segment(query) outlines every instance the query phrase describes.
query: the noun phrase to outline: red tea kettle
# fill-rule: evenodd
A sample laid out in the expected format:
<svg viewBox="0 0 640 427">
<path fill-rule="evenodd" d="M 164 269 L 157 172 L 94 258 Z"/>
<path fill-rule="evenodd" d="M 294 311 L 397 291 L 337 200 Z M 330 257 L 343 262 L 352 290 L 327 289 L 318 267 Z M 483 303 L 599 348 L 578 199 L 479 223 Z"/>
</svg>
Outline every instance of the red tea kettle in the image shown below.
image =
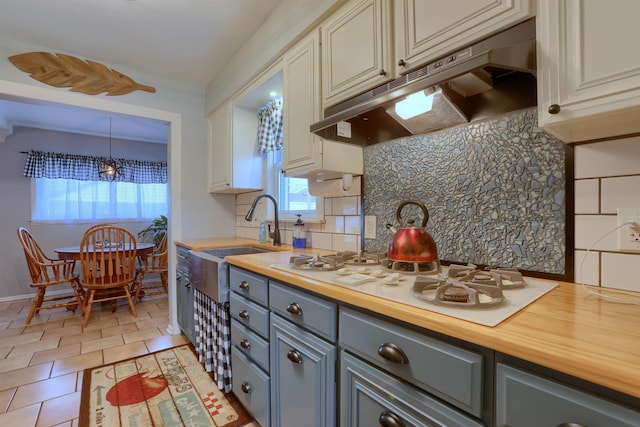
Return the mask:
<svg viewBox="0 0 640 427">
<path fill-rule="evenodd" d="M 402 227 L 403 223 L 401 215 L 403 208 L 408 205 L 414 205 L 419 207 L 423 213 L 423 218 L 421 227 L 412 226 L 416 222 L 412 219 L 407 221 L 408 227 L 404 227 L 397 230 L 390 224 L 386 224 L 387 228 L 394 233 L 388 246 L 388 251 L 387 255 L 388 259 L 395 261 L 416 262 L 438 261 L 437 249 L 435 242 L 429 233 L 424 229 L 429 219 L 429 214 L 427 209 L 424 204 L 418 201 L 407 200 L 402 202 L 397 208 L 396 217 L 398 222 Z"/>
</svg>

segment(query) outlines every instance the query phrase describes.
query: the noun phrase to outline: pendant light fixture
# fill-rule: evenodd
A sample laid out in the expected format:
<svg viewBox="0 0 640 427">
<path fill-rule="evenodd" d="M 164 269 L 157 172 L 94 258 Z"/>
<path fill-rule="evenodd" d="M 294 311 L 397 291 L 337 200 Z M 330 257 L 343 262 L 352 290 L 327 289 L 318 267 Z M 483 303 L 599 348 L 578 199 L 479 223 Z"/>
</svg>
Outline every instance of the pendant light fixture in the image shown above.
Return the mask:
<svg viewBox="0 0 640 427">
<path fill-rule="evenodd" d="M 118 166 L 116 162 L 112 157 L 112 131 L 111 127 L 112 123 L 112 119 L 110 116 L 109 121 L 109 159 L 104 162 L 100 167 L 100 169 L 98 172 L 100 176 L 104 175 L 108 180 L 113 181 L 118 177 L 122 176 L 122 166 Z"/>
</svg>

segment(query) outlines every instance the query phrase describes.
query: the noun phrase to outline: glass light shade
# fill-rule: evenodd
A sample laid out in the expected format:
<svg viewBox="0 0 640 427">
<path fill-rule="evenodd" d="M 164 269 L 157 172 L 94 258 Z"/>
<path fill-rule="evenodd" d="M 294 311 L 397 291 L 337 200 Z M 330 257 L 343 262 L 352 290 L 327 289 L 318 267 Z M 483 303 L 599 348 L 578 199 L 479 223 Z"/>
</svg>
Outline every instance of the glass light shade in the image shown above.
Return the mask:
<svg viewBox="0 0 640 427">
<path fill-rule="evenodd" d="M 424 90 L 410 95 L 395 104 L 395 111 L 401 118 L 406 120 L 429 111 L 432 109 L 433 99 L 436 93 L 432 93 L 427 96 Z"/>
</svg>

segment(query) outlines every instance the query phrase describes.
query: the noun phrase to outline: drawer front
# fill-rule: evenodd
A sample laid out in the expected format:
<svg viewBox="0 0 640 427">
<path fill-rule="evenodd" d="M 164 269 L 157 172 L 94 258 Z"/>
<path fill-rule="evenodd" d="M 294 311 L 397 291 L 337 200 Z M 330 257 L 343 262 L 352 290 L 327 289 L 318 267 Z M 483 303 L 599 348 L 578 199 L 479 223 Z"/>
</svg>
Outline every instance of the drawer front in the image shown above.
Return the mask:
<svg viewBox="0 0 640 427">
<path fill-rule="evenodd" d="M 241 324 L 250 328 L 268 340 L 269 336 L 269 311 L 265 308 L 232 292 L 230 298 L 230 312 L 233 318 L 237 320 Z"/>
<path fill-rule="evenodd" d="M 574 423 L 591 427 L 625 427 L 640 426 L 640 413 L 609 401 L 576 389 L 519 369 L 499 363 L 496 369 L 496 425 L 501 426 L 536 427 L 543 426 L 555 426 L 564 423 Z"/>
<path fill-rule="evenodd" d="M 483 355 L 470 351 L 385 321 L 352 310 L 340 308 L 340 345 L 365 359 L 402 378 L 418 386 L 477 417 L 482 417 L 483 367 Z"/>
<path fill-rule="evenodd" d="M 270 308 L 288 320 L 310 330 L 334 343 L 337 338 L 337 305 L 322 299 L 294 289 L 288 286 L 279 283 L 272 280 L 270 283 Z"/>
<path fill-rule="evenodd" d="M 268 280 L 266 277 L 231 266 L 229 271 L 230 283 L 230 289 L 241 295 L 259 303 L 264 306 L 268 306 L 269 296 Z"/>
<path fill-rule="evenodd" d="M 364 427 L 382 425 L 403 425 L 407 427 L 435 426 L 462 427 L 480 427 L 484 424 L 444 404 L 425 393 L 353 356 L 341 351 L 340 375 L 341 393 L 341 411 L 340 418 L 342 426 L 360 426 Z"/>
<path fill-rule="evenodd" d="M 231 341 L 234 346 L 234 351 L 240 351 L 255 362 L 268 373 L 269 370 L 269 343 L 257 334 L 253 332 L 248 328 L 239 323 L 236 319 L 231 319 Z"/>
<path fill-rule="evenodd" d="M 243 354 L 232 351 L 232 364 L 233 368 L 232 387 L 234 394 L 247 411 L 257 420 L 262 427 L 267 427 L 271 425 L 270 421 L 271 417 L 270 408 L 270 378 L 254 364 L 249 361 Z"/>
<path fill-rule="evenodd" d="M 182 267 L 188 270 L 188 255 L 189 249 L 179 245 L 176 245 L 177 255 L 177 265 Z"/>
</svg>

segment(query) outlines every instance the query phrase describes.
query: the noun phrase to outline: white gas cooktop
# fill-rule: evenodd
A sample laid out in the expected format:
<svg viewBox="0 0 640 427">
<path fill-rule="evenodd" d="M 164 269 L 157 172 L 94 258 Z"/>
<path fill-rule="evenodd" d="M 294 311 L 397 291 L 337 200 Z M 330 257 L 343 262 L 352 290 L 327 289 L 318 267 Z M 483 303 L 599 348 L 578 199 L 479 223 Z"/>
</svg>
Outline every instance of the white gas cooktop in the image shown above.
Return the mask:
<svg viewBox="0 0 640 427">
<path fill-rule="evenodd" d="M 380 270 L 379 266 L 368 267 L 364 270 L 358 267 L 348 267 L 344 269 L 328 271 L 295 268 L 284 264 L 274 264 L 270 267 L 316 280 L 344 287 L 367 294 L 409 305 L 418 308 L 450 316 L 482 325 L 493 327 L 519 311 L 557 286 L 557 283 L 529 278 L 525 278 L 525 286 L 521 288 L 503 290 L 504 299 L 500 304 L 481 307 L 451 306 L 445 306 L 432 303 L 414 296 L 412 291 L 417 275 L 405 275 L 395 274 L 400 279 L 395 281 L 388 276 L 392 273 L 388 272 L 382 277 L 376 277 L 376 273 Z M 445 274 L 447 268 L 443 267 Z"/>
</svg>

